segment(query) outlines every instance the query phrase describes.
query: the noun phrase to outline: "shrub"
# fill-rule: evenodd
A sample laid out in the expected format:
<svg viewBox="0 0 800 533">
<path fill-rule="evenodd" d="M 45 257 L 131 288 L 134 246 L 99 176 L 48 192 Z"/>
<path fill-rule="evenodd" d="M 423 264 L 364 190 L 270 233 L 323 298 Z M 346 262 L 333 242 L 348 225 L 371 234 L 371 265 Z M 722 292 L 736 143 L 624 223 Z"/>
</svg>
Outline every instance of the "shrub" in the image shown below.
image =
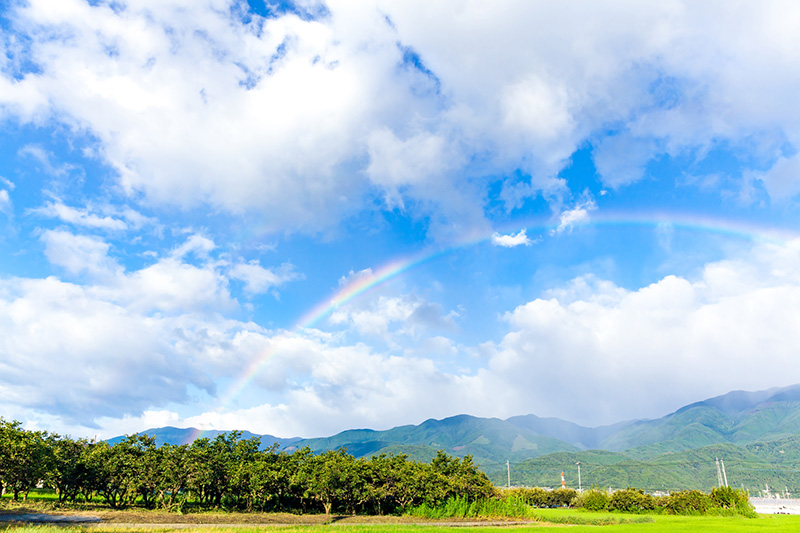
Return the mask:
<svg viewBox="0 0 800 533">
<path fill-rule="evenodd" d="M 433 506 L 426 503 L 406 510 L 406 514 L 413 516 L 433 519 L 450 518 L 495 518 L 499 517 L 514 518 L 529 518 L 533 517 L 530 507 L 519 498 L 514 496 L 506 496 L 502 498 L 482 498 L 471 502 L 465 497 L 450 498 L 441 504 Z"/>
<path fill-rule="evenodd" d="M 750 517 L 755 517 L 755 510 L 750 502 L 748 490 L 740 489 L 736 489 L 729 487 L 718 487 L 711 490 L 711 499 L 714 505 L 722 509 L 726 509 L 735 511 L 735 513 Z"/>
<path fill-rule="evenodd" d="M 534 507 L 544 507 L 548 506 L 549 491 L 537 487 L 535 488 L 519 487 L 504 491 L 507 495 L 519 498 L 527 504 Z"/>
<path fill-rule="evenodd" d="M 602 511 L 608 509 L 609 499 L 607 492 L 597 489 L 593 489 L 579 493 L 570 505 L 574 507 L 581 507 L 593 511 Z"/>
<path fill-rule="evenodd" d="M 710 508 L 715 504 L 711 497 L 697 490 L 685 490 L 671 493 L 665 507 L 670 512 L 674 514 L 706 514 Z"/>
<path fill-rule="evenodd" d="M 611 496 L 608 503 L 608 510 L 635 513 L 651 510 L 655 509 L 655 499 L 650 495 L 645 493 L 639 489 L 627 488 L 627 489 L 615 491 Z"/>
<path fill-rule="evenodd" d="M 553 490 L 548 493 L 547 504 L 550 507 L 564 507 L 569 506 L 572 501 L 577 495 L 577 491 L 573 489 L 562 488 L 560 489 Z"/>
</svg>

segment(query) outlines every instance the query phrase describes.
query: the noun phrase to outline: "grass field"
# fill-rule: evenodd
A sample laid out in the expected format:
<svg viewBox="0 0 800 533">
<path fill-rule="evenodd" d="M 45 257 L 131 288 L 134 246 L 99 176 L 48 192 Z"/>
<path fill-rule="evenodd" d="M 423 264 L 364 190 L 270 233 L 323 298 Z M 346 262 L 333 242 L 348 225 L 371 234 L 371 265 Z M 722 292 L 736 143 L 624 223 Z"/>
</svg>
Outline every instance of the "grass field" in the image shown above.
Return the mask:
<svg viewBox="0 0 800 533">
<path fill-rule="evenodd" d="M 630 515 L 611 513 L 594 513 L 571 510 L 553 509 L 536 512 L 543 518 L 563 523 L 536 522 L 524 525 L 475 525 L 468 528 L 469 533 L 496 533 L 498 529 L 522 532 L 568 531 L 572 533 L 589 532 L 601 533 L 628 532 L 658 533 L 733 532 L 800 532 L 800 516 L 782 515 L 761 515 L 756 518 L 649 515 Z M 455 528 L 445 522 L 439 525 L 429 524 L 381 523 L 379 518 L 365 523 L 355 523 L 345 519 L 324 525 L 270 525 L 240 524 L 233 526 L 195 526 L 190 530 L 194 533 L 244 533 L 270 531 L 285 533 L 314 533 L 329 532 L 333 529 L 346 531 L 350 533 L 453 533 L 454 529 L 464 531 L 463 527 Z M 0 531 L 11 533 L 133 533 L 137 532 L 156 533 L 184 530 L 186 526 L 181 524 L 161 525 L 143 525 L 103 524 L 84 526 L 24 526 L 0 522 Z M 606 525 L 591 525 L 610 520 L 624 522 L 633 519 L 653 520 L 646 523 L 621 523 Z M 588 522 L 581 525 L 575 522 Z"/>
<path fill-rule="evenodd" d="M 464 531 L 464 527 L 454 528 L 451 524 L 465 526 L 467 522 L 444 519 L 440 522 L 404 516 L 377 517 L 359 516 L 336 516 L 332 518 L 319 514 L 208 512 L 193 512 L 181 515 L 159 511 L 132 509 L 121 511 L 110 510 L 102 504 L 85 504 L 72 507 L 61 507 L 48 495 L 37 491 L 29 502 L 12 502 L 5 498 L 0 500 L 0 513 L 42 513 L 94 515 L 104 519 L 101 524 L 82 526 L 41 526 L 21 525 L 10 522 L 0 522 L 0 533 L 156 533 L 177 531 L 191 528 L 191 533 L 246 533 L 260 531 L 274 531 L 282 533 L 308 533 L 329 532 L 333 528 L 350 533 L 374 532 L 379 533 L 431 533 Z M 466 529 L 469 533 L 498 532 L 498 529 L 520 532 L 568 531 L 572 533 L 589 532 L 601 533 L 630 532 L 654 533 L 663 532 L 800 532 L 800 515 L 760 515 L 756 518 L 701 516 L 679 516 L 648 514 L 643 515 L 602 512 L 591 512 L 580 509 L 535 509 L 535 515 L 544 521 L 520 525 L 497 525 L 503 522 L 495 522 L 491 525 L 473 525 Z"/>
</svg>

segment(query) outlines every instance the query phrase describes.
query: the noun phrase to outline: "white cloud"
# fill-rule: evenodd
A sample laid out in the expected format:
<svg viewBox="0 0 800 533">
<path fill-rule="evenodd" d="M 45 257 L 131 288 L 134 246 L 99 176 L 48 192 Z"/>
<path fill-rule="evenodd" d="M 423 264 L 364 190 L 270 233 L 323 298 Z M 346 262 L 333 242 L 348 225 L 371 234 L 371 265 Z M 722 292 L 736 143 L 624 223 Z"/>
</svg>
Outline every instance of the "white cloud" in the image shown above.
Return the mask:
<svg viewBox="0 0 800 533">
<path fill-rule="evenodd" d="M 455 329 L 455 313 L 446 313 L 439 305 L 412 294 L 401 296 L 378 295 L 338 307 L 328 319 L 332 325 L 345 325 L 361 335 L 383 340 L 391 347 L 396 349 L 409 342 L 416 345 L 426 333 L 437 331 L 451 331 Z"/>
<path fill-rule="evenodd" d="M 13 205 L 8 190 L 4 189 L 0 189 L 0 211 L 8 216 L 10 216 L 13 212 Z"/>
<path fill-rule="evenodd" d="M 189 281 L 183 267 L 170 257 L 150 268 L 175 269 L 168 283 L 146 283 L 138 272 L 125 275 L 128 291 L 99 286 L 82 287 L 50 278 L 43 280 L 8 279 L 0 282 L 0 403 L 14 413 L 32 409 L 39 421 L 56 414 L 87 428 L 98 423 L 106 434 L 160 422 L 226 429 L 241 428 L 283 436 L 327 435 L 354 426 L 383 428 L 461 413 L 501 417 L 529 413 L 595 424 L 662 415 L 686 403 L 735 389 L 758 389 L 800 381 L 793 369 L 800 332 L 800 240 L 782 246 L 760 245 L 738 258 L 708 264 L 695 281 L 671 275 L 641 289 L 629 290 L 589 275 L 581 277 L 505 314 L 509 330 L 498 343 L 482 343 L 471 350 L 440 334 L 417 336 L 411 350 L 388 346 L 386 353 L 343 335 L 308 329 L 301 332 L 269 331 L 252 324 L 224 318 L 208 309 L 222 293 L 202 289 L 203 283 L 222 291 L 225 282 L 212 276 L 198 286 Z M 341 307 L 343 323 L 366 334 L 394 333 L 393 340 L 416 320 L 433 321 L 433 328 L 447 325 L 440 309 L 426 310 L 427 301 L 382 296 L 351 308 Z M 218 409 L 189 417 L 163 409 L 171 403 L 187 402 L 189 387 L 225 401 Z M 132 305 L 124 298 L 135 292 L 152 292 L 151 301 L 173 284 L 186 283 L 170 305 Z M 243 378 L 251 387 L 233 398 L 213 385 L 222 377 L 229 383 Z M 468 358 L 476 368 L 442 367 L 457 357 L 474 350 L 483 356 Z M 71 394 L 54 397 L 50 392 L 69 382 Z M 415 329 L 402 333 L 413 338 Z"/>
<path fill-rule="evenodd" d="M 216 248 L 216 244 L 210 239 L 200 234 L 192 234 L 184 243 L 174 249 L 170 254 L 173 259 L 181 259 L 190 253 L 202 258 L 207 258 L 209 253 Z"/>
<path fill-rule="evenodd" d="M 590 219 L 590 213 L 598 208 L 592 197 L 585 194 L 583 200 L 573 208 L 562 212 L 559 217 L 559 225 L 553 230 L 550 231 L 551 235 L 561 234 L 565 232 L 570 233 L 575 226 L 587 223 Z"/>
<path fill-rule="evenodd" d="M 604 423 L 645 416 L 659 416 L 692 401 L 738 389 L 752 390 L 797 382 L 794 348 L 800 340 L 797 324 L 800 319 L 800 240 L 783 247 L 760 246 L 748 257 L 708 264 L 697 281 L 671 276 L 635 291 L 623 290 L 610 282 L 580 277 L 572 287 L 518 307 L 506 317 L 511 329 L 491 356 L 487 379 L 503 381 L 507 386 L 498 389 L 498 408 L 517 402 L 520 411 L 562 417 L 584 423 Z M 570 401 L 560 401 L 566 394 Z"/>
<path fill-rule="evenodd" d="M 228 275 L 232 278 L 245 282 L 245 290 L 251 294 L 259 294 L 267 292 L 271 288 L 277 287 L 289 281 L 300 279 L 302 276 L 294 270 L 294 266 L 286 262 L 277 269 L 268 269 L 261 266 L 258 261 L 252 261 L 248 263 L 239 263 L 235 265 L 230 269 Z"/>
<path fill-rule="evenodd" d="M 213 389 L 210 379 L 200 371 L 203 365 L 191 362 L 202 354 L 197 350 L 184 355 L 175 343 L 183 330 L 190 330 L 200 325 L 187 319 L 179 321 L 141 315 L 92 294 L 90 290 L 54 279 L 30 280 L 11 278 L 0 282 L 1 331 L 0 356 L 4 366 L 0 386 L 4 393 L 3 401 L 61 416 L 67 420 L 90 425 L 94 418 L 101 415 L 112 416 L 138 412 L 152 404 L 187 400 L 187 383 L 209 390 Z M 53 391 L 69 391 L 54 395 Z"/>
<path fill-rule="evenodd" d="M 109 216 L 101 216 L 94 213 L 90 213 L 88 209 L 80 209 L 68 206 L 60 202 L 50 202 L 43 207 L 31 211 L 44 216 L 53 217 L 74 225 L 93 229 L 114 230 L 125 230 L 129 226 L 122 220 Z"/>
<path fill-rule="evenodd" d="M 496 246 L 509 247 L 514 247 L 522 245 L 529 246 L 533 243 L 526 234 L 526 230 L 522 228 L 517 234 L 503 235 L 496 233 L 493 234 L 491 240 L 492 244 Z"/>
<path fill-rule="evenodd" d="M 229 294 L 227 278 L 222 270 L 224 266 L 209 258 L 208 253 L 216 247 L 210 239 L 195 234 L 191 236 L 170 255 L 138 270 L 127 272 L 109 253 L 111 246 L 99 237 L 73 234 L 63 230 L 45 230 L 41 237 L 45 245 L 45 255 L 51 263 L 63 268 L 70 276 L 87 276 L 91 283 L 85 289 L 94 296 L 138 312 L 148 313 L 154 311 L 168 313 L 209 310 L 231 310 L 237 306 Z M 183 262 L 184 255 L 194 251 L 206 261 L 198 266 Z"/>
<path fill-rule="evenodd" d="M 644 139 L 627 133 L 614 136 L 605 137 L 599 140 L 593 151 L 593 157 L 595 165 L 604 185 L 609 187 L 616 188 L 638 181 L 643 177 L 646 165 L 658 152 L 658 148 L 652 139 Z"/>
<path fill-rule="evenodd" d="M 39 72 L 2 76 L 3 115 L 39 123 L 53 118 L 98 139 L 98 155 L 118 173 L 121 187 L 154 203 L 185 206 L 208 204 L 234 212 L 261 211 L 270 229 L 320 230 L 364 206 L 363 199 L 377 188 L 389 207 L 408 206 L 453 228 L 482 218 L 485 176 L 523 171 L 525 180 L 508 183 L 510 205 L 519 205 L 524 197 L 543 193 L 558 205 L 568 188 L 557 176 L 577 148 L 590 142 L 603 180 L 615 188 L 638 179 L 649 159 L 660 154 L 704 154 L 711 145 L 750 146 L 756 138 L 762 153 L 774 153 L 781 143 L 798 144 L 800 117 L 793 102 L 798 84 L 793 3 L 745 4 L 721 14 L 718 6 L 677 1 L 639 4 L 611 1 L 560 5 L 508 0 L 502 6 L 441 2 L 433 8 L 426 2 L 329 3 L 330 16 L 316 21 L 288 15 L 245 24 L 233 19 L 226 0 L 188 6 L 178 1 L 121 8 L 64 0 L 56 8 L 43 0 L 34 0 L 12 11 L 13 28 L 31 41 L 14 61 L 36 63 Z M 37 159 L 49 174 L 62 174 L 71 168 L 55 165 L 41 147 L 31 145 L 22 152 Z M 784 194 L 775 182 L 769 193 Z"/>
<path fill-rule="evenodd" d="M 313 379 L 296 384 L 288 389 L 280 402 L 239 409 L 228 407 L 187 418 L 184 423 L 197 427 L 228 429 L 247 427 L 254 431 L 280 436 L 326 436 L 350 427 L 366 427 L 384 429 L 404 423 L 417 423 L 432 416 L 442 417 L 458 413 L 463 409 L 471 410 L 488 399 L 478 385 L 472 387 L 469 379 L 438 372 L 434 364 L 427 358 L 399 357 L 373 352 L 363 345 L 345 346 L 307 343 L 301 355 Z M 271 358 L 264 375 L 280 372 L 280 368 L 289 358 L 276 358 Z"/>
<path fill-rule="evenodd" d="M 74 276 L 87 275 L 91 278 L 107 280 L 119 275 L 122 269 L 120 265 L 108 255 L 110 245 L 98 237 L 73 234 L 62 230 L 47 230 L 42 233 L 41 239 L 45 244 L 45 254 L 49 262 L 63 268 L 68 273 Z"/>
<path fill-rule="evenodd" d="M 141 204 L 261 215 L 259 232 L 321 230 L 380 198 L 414 216 L 431 216 L 430 233 L 461 236 L 483 223 L 487 182 L 512 175 L 500 196 L 512 210 L 539 193 L 561 208 L 570 185 L 557 177 L 577 148 L 589 145 L 604 184 L 617 190 L 639 179 L 650 160 L 663 154 L 699 159 L 716 147 L 744 152 L 759 165 L 744 178 L 761 181 L 772 198 L 786 200 L 798 195 L 796 154 L 799 136 L 796 3 L 740 4 L 737 9 L 677 0 L 657 3 L 421 2 L 329 3 L 330 16 L 316 21 L 288 15 L 246 25 L 230 18 L 229 1 L 127 3 L 124 9 L 101 2 L 32 0 L 9 9 L 3 47 L 15 31 L 26 45 L 0 56 L 0 118 L 38 129 L 54 126 L 75 140 L 92 139 L 84 157 L 112 169 L 120 189 Z M 337 331 L 274 332 L 218 314 L 239 308 L 228 285 L 235 278 L 253 295 L 287 282 L 292 273 L 257 263 L 231 263 L 211 238 L 193 233 L 169 253 L 143 252 L 153 263 L 125 271 L 110 240 L 50 228 L 40 234 L 48 261 L 87 283 L 11 278 L 0 281 L 0 403 L 47 413 L 69 413 L 86 422 L 126 405 L 136 420 L 175 420 L 174 413 L 141 414 L 187 398 L 187 387 L 215 394 L 213 379 L 230 379 L 264 353 L 269 357 L 253 386 L 281 397 L 262 407 L 208 413 L 208 419 L 240 427 L 254 418 L 275 434 L 323 433 L 358 424 L 390 425 L 463 412 L 492 416 L 529 412 L 615 421 L 626 416 L 646 416 L 707 395 L 709 381 L 723 391 L 792 382 L 789 346 L 797 346 L 797 247 L 754 249 L 753 257 L 708 265 L 698 281 L 671 276 L 635 291 L 586 275 L 508 313 L 509 332 L 500 342 L 479 344 L 482 368 L 447 373 L 415 346 L 450 356 L 463 348 L 445 336 L 456 324 L 456 315 L 423 297 L 380 291 L 342 306 L 330 317 Z M 58 199 L 41 210 L 81 230 L 130 230 L 152 222 L 133 208 L 72 207 Z M 80 169 L 39 145 L 30 143 L 17 152 L 22 161 L 63 182 Z M 589 220 L 595 202 L 586 197 L 560 214 L 555 236 Z M 529 244 L 525 231 L 493 238 L 494 244 Z M 365 347 L 362 337 L 385 339 L 387 353 Z M 5 180 L 0 209 L 12 209 L 9 181 Z M 50 393 L 68 381 L 71 392 L 56 403 Z M 569 411 L 565 393 L 592 409 Z M 632 384 L 629 399 L 613 392 Z"/>
<path fill-rule="evenodd" d="M 188 311 L 230 311 L 238 306 L 229 293 L 225 276 L 212 264 L 197 266 L 184 263 L 175 258 L 164 258 L 154 264 L 120 277 L 114 283 L 102 289 L 104 296 L 140 312 L 158 311 L 166 313 L 180 313 Z"/>
<path fill-rule="evenodd" d="M 780 157 L 775 163 L 767 172 L 759 174 L 754 173 L 756 178 L 763 182 L 771 198 L 780 201 L 785 201 L 800 194 L 800 156 L 795 155 L 790 157 Z"/>
<path fill-rule="evenodd" d="M 34 159 L 40 166 L 43 172 L 49 175 L 62 178 L 68 175 L 75 168 L 71 165 L 66 163 L 61 164 L 57 164 L 52 161 L 53 155 L 40 146 L 33 144 L 29 144 L 21 148 L 18 152 L 18 157 L 29 157 Z"/>
<path fill-rule="evenodd" d="M 437 182 L 458 164 L 458 155 L 441 136 L 425 132 L 404 140 L 399 139 L 394 133 L 385 127 L 371 132 L 368 139 L 369 163 L 366 172 L 372 182 L 386 190 L 387 204 L 391 207 L 398 205 L 403 208 L 403 196 L 401 189 L 405 190 L 409 187 L 415 187 L 418 196 L 433 198 L 432 194 L 419 194 L 428 189 L 424 185 L 431 182 Z"/>
<path fill-rule="evenodd" d="M 370 269 L 366 269 L 340 278 L 341 294 L 346 297 L 336 305 L 327 322 L 335 326 L 345 326 L 358 334 L 375 339 L 381 339 L 394 349 L 398 349 L 409 342 L 418 343 L 424 335 L 438 331 L 453 331 L 456 327 L 457 313 L 453 311 L 447 312 L 438 304 L 412 292 L 405 294 L 398 294 L 396 289 L 377 287 L 370 288 L 369 292 L 352 299 L 347 298 L 353 291 L 372 283 L 376 274 Z"/>
</svg>

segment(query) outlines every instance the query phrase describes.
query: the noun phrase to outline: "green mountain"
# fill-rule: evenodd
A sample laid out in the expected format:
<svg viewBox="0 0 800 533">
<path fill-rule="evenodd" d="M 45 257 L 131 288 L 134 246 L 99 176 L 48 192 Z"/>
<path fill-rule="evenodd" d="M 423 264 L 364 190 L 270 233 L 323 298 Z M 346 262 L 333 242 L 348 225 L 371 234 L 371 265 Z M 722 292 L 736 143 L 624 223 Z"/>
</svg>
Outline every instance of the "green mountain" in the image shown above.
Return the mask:
<svg viewBox="0 0 800 533">
<path fill-rule="evenodd" d="M 327 438 L 304 439 L 261 436 L 264 447 L 277 443 L 281 449 L 291 451 L 307 446 L 317 452 L 341 448 L 358 457 L 380 454 L 405 454 L 414 460 L 430 461 L 439 449 L 456 456 L 470 455 L 495 483 L 505 486 L 508 476 L 506 461 L 510 462 L 512 483 L 522 485 L 559 486 L 562 470 L 570 486 L 577 486 L 577 462 L 581 462 L 582 486 L 637 487 L 653 491 L 692 488 L 707 490 L 717 484 L 716 457 L 722 458 L 727 469 L 729 484 L 758 492 L 767 484 L 774 488 L 800 492 L 800 385 L 754 392 L 737 391 L 688 405 L 659 419 L 622 422 L 613 425 L 591 428 L 554 418 L 541 418 L 534 415 L 518 416 L 505 420 L 462 415 L 379 431 L 367 429 L 349 430 Z M 191 429 L 159 428 L 144 431 L 156 438 L 157 443 L 183 444 L 192 440 L 199 431 Z M 215 437 L 220 431 L 207 431 L 202 436 Z M 258 436 L 243 431 L 244 438 Z"/>
<path fill-rule="evenodd" d="M 800 434 L 780 440 L 754 443 L 744 446 L 727 443 L 710 445 L 679 452 L 669 452 L 644 460 L 635 458 L 626 452 L 590 451 L 551 454 L 528 460 L 511 467 L 511 484 L 526 486 L 560 487 L 560 474 L 564 472 L 567 487 L 578 488 L 577 462 L 581 463 L 581 487 L 617 488 L 636 487 L 650 492 L 692 489 L 707 491 L 718 485 L 716 459 L 721 458 L 729 486 L 748 489 L 751 494 L 758 494 L 769 485 L 771 491 L 800 493 Z M 504 485 L 507 480 L 507 471 L 495 469 L 486 473 L 495 484 Z"/>
<path fill-rule="evenodd" d="M 599 448 L 615 451 L 627 451 L 635 457 L 643 459 L 669 451 L 682 451 L 718 443 L 748 444 L 757 441 L 775 440 L 800 434 L 800 385 L 755 392 L 737 391 L 686 406 L 673 413 L 659 419 L 634 422 L 599 440 Z"/>
<path fill-rule="evenodd" d="M 168 444 L 177 445 L 188 444 L 197 438 L 204 437 L 212 439 L 221 434 L 229 433 L 225 431 L 215 430 L 200 431 L 194 428 L 177 428 L 169 426 L 165 427 L 149 429 L 141 432 L 154 438 L 157 446 Z M 247 439 L 256 437 L 261 439 L 261 448 L 264 449 L 276 443 L 282 448 L 289 446 L 302 439 L 296 438 L 279 438 L 269 435 L 260 435 L 247 431 L 242 431 L 242 438 Z M 126 436 L 119 436 L 106 440 L 112 445 L 124 440 Z"/>
<path fill-rule="evenodd" d="M 570 451 L 578 449 L 562 440 L 542 435 L 496 418 L 479 418 L 467 415 L 461 415 L 439 420 L 428 420 L 417 426 L 412 425 L 397 427 L 386 431 L 360 430 L 349 430 L 327 438 L 300 440 L 291 449 L 307 446 L 316 451 L 324 451 L 343 447 L 355 456 L 367 456 L 382 453 L 408 453 L 411 458 L 422 459 L 435 456 L 436 452 L 441 449 L 451 455 L 458 456 L 472 455 L 476 463 L 485 468 L 511 461 L 517 463 L 529 458 L 559 451 Z"/>
<path fill-rule="evenodd" d="M 562 440 L 580 449 L 598 449 L 602 441 L 610 436 L 615 434 L 633 423 L 632 421 L 621 422 L 611 425 L 592 428 L 586 427 L 556 418 L 541 418 L 531 414 L 529 415 L 510 417 L 507 421 L 516 426 L 533 432 L 537 434 Z"/>
</svg>

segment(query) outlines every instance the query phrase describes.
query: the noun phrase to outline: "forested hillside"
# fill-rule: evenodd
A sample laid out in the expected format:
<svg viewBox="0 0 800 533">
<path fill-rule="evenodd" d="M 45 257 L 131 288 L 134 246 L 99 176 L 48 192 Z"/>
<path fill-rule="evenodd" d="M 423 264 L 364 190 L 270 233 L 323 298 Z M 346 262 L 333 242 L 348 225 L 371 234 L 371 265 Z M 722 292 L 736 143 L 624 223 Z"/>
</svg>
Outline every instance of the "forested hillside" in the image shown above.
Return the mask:
<svg viewBox="0 0 800 533">
<path fill-rule="evenodd" d="M 708 491 L 718 485 L 716 459 L 722 458 L 729 486 L 748 489 L 751 494 L 760 494 L 767 484 L 772 492 L 800 493 L 800 435 L 783 439 L 740 446 L 732 444 L 716 444 L 679 452 L 669 452 L 647 459 L 637 458 L 635 453 L 602 451 L 586 451 L 549 454 L 514 465 L 511 472 L 512 485 L 553 487 L 560 486 L 560 474 L 564 472 L 568 487 L 578 488 L 578 461 L 581 468 L 581 484 L 583 488 L 595 487 L 614 488 L 636 487 L 651 492 L 660 491 L 665 492 L 690 489 Z M 507 472 L 504 468 L 486 469 L 488 477 L 495 483 L 501 485 L 507 483 Z"/>
<path fill-rule="evenodd" d="M 431 461 L 440 450 L 457 457 L 472 456 L 476 464 L 498 485 L 507 483 L 507 460 L 512 467 L 512 483 L 524 485 L 560 486 L 560 474 L 563 470 L 573 486 L 577 487 L 577 461 L 582 462 L 584 486 L 638 487 L 653 490 L 670 490 L 688 488 L 707 490 L 716 484 L 715 456 L 722 457 L 728 470 L 730 483 L 758 492 L 767 485 L 800 493 L 800 453 L 797 449 L 800 432 L 800 385 L 754 392 L 737 391 L 688 405 L 659 419 L 622 422 L 595 428 L 584 427 L 567 421 L 530 415 L 513 417 L 506 420 L 463 415 L 380 431 L 365 429 L 346 431 L 328 438 L 306 439 L 287 439 L 265 436 L 262 446 L 275 444 L 287 452 L 307 447 L 316 453 L 344 448 L 356 457 L 370 457 L 379 454 L 405 454 L 416 461 Z M 190 431 L 163 428 L 146 431 L 159 442 L 183 443 Z M 585 451 L 592 448 L 606 451 Z"/>
</svg>

